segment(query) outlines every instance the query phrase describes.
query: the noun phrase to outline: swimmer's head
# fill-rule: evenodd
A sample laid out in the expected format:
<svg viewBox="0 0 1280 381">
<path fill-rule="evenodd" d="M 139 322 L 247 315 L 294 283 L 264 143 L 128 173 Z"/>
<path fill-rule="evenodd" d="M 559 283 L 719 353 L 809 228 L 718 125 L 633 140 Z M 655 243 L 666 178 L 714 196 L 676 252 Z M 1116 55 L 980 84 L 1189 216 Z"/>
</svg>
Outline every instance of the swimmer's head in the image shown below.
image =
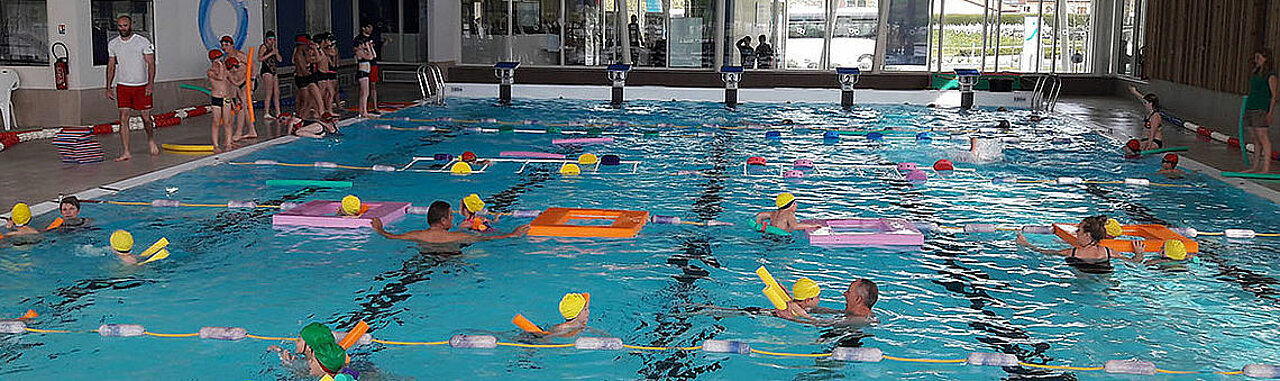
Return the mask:
<svg viewBox="0 0 1280 381">
<path fill-rule="evenodd" d="M 1187 255 L 1187 251 L 1184 242 L 1174 239 L 1164 241 L 1162 252 L 1166 258 L 1180 261 L 1186 259 Z"/>
<path fill-rule="evenodd" d="M 269 30 L 264 33 L 264 40 L 267 41 L 275 41 L 276 37 L 276 35 L 274 31 Z"/>
<path fill-rule="evenodd" d="M 234 43 L 234 41 L 232 37 L 224 35 L 220 38 L 219 42 L 223 49 L 227 49 L 233 47 Z"/>
<path fill-rule="evenodd" d="M 80 201 L 74 196 L 69 196 L 61 199 L 60 204 L 60 211 L 62 216 L 66 218 L 76 218 L 80 212 Z"/>
<path fill-rule="evenodd" d="M 471 163 L 476 161 L 477 157 L 475 153 L 471 151 L 465 151 L 461 156 L 460 160 L 463 162 Z"/>
<path fill-rule="evenodd" d="M 1126 158 L 1133 158 L 1139 156 L 1141 149 L 1141 144 L 1139 140 L 1135 139 L 1130 139 L 1122 148 L 1122 152 Z"/>
<path fill-rule="evenodd" d="M 790 119 L 783 119 L 781 122 L 782 125 L 793 125 L 794 123 L 794 121 Z"/>
<path fill-rule="evenodd" d="M 346 195 L 341 201 L 340 211 L 342 215 L 353 216 L 359 215 L 362 208 L 362 203 L 360 199 L 353 195 Z"/>
<path fill-rule="evenodd" d="M 1159 110 L 1161 106 L 1159 97 L 1153 93 L 1148 93 L 1142 98 L 1145 102 L 1150 104 L 1154 110 Z"/>
<path fill-rule="evenodd" d="M 234 57 L 228 57 L 225 61 L 225 66 L 229 69 L 231 69 L 236 68 L 240 66 L 240 63 L 238 59 Z"/>
<path fill-rule="evenodd" d="M 299 336 L 312 353 L 311 358 L 317 362 L 324 371 L 330 374 L 336 374 L 345 366 L 348 358 L 344 350 L 336 341 L 330 328 L 320 323 L 311 323 L 302 329 Z"/>
<path fill-rule="evenodd" d="M 1106 223 L 1108 217 L 1103 215 L 1084 218 L 1078 227 L 1077 236 L 1078 245 L 1082 247 L 1095 245 L 1107 238 Z"/>
<path fill-rule="evenodd" d="M 223 51 L 217 49 L 213 49 L 208 51 L 208 57 L 211 62 L 214 62 L 222 58 L 224 55 Z"/>
<path fill-rule="evenodd" d="M 1169 153 L 1163 156 L 1162 163 L 1162 168 L 1167 170 L 1176 168 L 1179 162 L 1179 156 L 1173 153 Z"/>
<path fill-rule="evenodd" d="M 794 283 L 792 293 L 794 298 L 805 307 L 809 307 L 816 306 L 819 300 L 818 297 L 821 291 L 819 285 L 814 281 L 808 278 L 800 278 Z"/>
<path fill-rule="evenodd" d="M 1107 219 L 1104 227 L 1106 234 L 1109 238 L 1119 237 L 1119 236 L 1123 235 L 1123 229 L 1121 225 L 1117 220 L 1113 219 Z"/>
<path fill-rule="evenodd" d="M 581 317 L 585 318 L 588 314 L 589 294 L 585 293 L 567 293 L 561 300 L 559 304 L 559 310 L 565 320 L 573 320 Z"/>
<path fill-rule="evenodd" d="M 1007 112 L 1008 110 L 1006 107 L 1000 106 L 995 110 L 998 112 Z"/>
<path fill-rule="evenodd" d="M 28 224 L 32 217 L 31 211 L 27 204 L 23 203 L 17 203 L 12 207 L 10 219 L 15 226 L 24 226 Z"/>
<path fill-rule="evenodd" d="M 310 36 L 307 34 L 299 34 L 295 36 L 295 45 L 298 45 L 300 47 L 306 45 L 310 43 Z"/>
<path fill-rule="evenodd" d="M 478 195 L 473 193 L 469 195 L 462 199 L 462 202 L 465 210 L 473 214 L 481 211 L 485 207 L 485 203 Z"/>
<path fill-rule="evenodd" d="M 442 201 L 434 201 L 429 207 L 427 214 L 427 221 L 430 226 L 435 227 L 440 227 L 442 226 L 446 228 L 452 227 L 452 208 L 449 203 Z"/>
<path fill-rule="evenodd" d="M 998 128 L 1004 129 L 1008 129 L 1012 127 L 1011 126 L 1010 121 L 1001 119 L 998 123 Z"/>
<path fill-rule="evenodd" d="M 783 210 L 790 209 L 794 207 L 796 203 L 796 199 L 794 195 L 790 193 L 781 193 L 776 197 L 775 201 L 775 205 L 778 210 Z"/>
<path fill-rule="evenodd" d="M 132 235 L 128 232 L 124 230 L 115 230 L 110 237 L 110 247 L 118 253 L 124 254 L 130 252 L 134 244 Z"/>
<path fill-rule="evenodd" d="M 843 293 L 846 300 L 846 308 L 851 308 L 858 306 L 865 309 L 869 312 L 874 305 L 878 300 L 878 286 L 872 281 L 865 279 L 859 279 L 850 283 L 848 289 Z"/>
</svg>

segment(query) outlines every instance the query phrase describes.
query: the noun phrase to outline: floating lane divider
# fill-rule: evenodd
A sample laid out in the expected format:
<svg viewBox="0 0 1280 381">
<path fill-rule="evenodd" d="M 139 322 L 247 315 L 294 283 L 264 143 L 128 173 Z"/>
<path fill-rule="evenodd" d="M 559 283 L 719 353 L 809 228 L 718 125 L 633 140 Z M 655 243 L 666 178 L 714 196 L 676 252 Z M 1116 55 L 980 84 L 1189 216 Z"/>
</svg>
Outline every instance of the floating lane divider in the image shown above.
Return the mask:
<svg viewBox="0 0 1280 381">
<path fill-rule="evenodd" d="M 705 226 L 734 226 L 734 223 L 714 220 L 696 221 L 691 221 L 685 220 L 677 216 L 651 214 L 647 221 L 651 223 L 665 225 L 682 225 Z M 511 216 L 517 218 L 536 218 L 544 212 L 544 210 L 516 210 L 511 212 L 494 213 L 492 214 L 503 216 Z M 429 207 L 412 206 L 408 208 L 408 214 L 425 215 L 428 213 Z"/>
<path fill-rule="evenodd" d="M 387 165 L 357 166 L 342 165 L 330 162 L 315 162 L 310 164 L 294 163 L 282 163 L 275 160 L 257 160 L 253 162 L 231 162 L 228 164 L 237 165 L 264 165 L 294 167 L 311 167 L 318 168 L 341 169 L 364 170 L 383 172 L 394 172 L 398 170 L 395 167 Z"/>
<path fill-rule="evenodd" d="M 1032 184 L 1055 185 L 1070 185 L 1087 184 L 1110 185 L 1148 186 L 1159 187 L 1191 188 L 1191 185 L 1183 184 L 1177 184 L 1155 183 L 1147 179 L 1133 178 L 1127 178 L 1122 181 L 1094 180 L 1088 180 L 1077 177 L 1061 177 L 1053 179 L 1033 180 L 1019 179 L 1015 177 L 997 177 L 990 181 L 995 184 Z"/>
<path fill-rule="evenodd" d="M 1138 360 L 1110 360 L 1099 366 L 1079 366 L 1038 364 L 1022 362 L 1014 354 L 977 352 L 968 353 L 964 358 L 911 358 L 886 355 L 881 349 L 870 347 L 836 347 L 831 352 L 809 353 L 792 353 L 759 349 L 744 341 L 709 339 L 696 346 L 657 346 L 625 344 L 620 337 L 576 337 L 572 343 L 554 344 L 533 344 L 501 341 L 493 335 L 454 335 L 447 340 L 427 341 L 400 341 L 377 339 L 366 332 L 353 339 L 346 336 L 346 332 L 333 331 L 334 338 L 355 346 L 364 346 L 376 343 L 389 346 L 446 346 L 467 349 L 493 349 L 499 347 L 511 347 L 537 349 L 567 349 L 605 351 L 701 351 L 705 353 L 751 355 L 794 358 L 828 358 L 843 362 L 881 362 L 886 360 L 895 362 L 1002 367 L 1018 367 L 1042 369 L 1084 371 L 1100 371 L 1110 374 L 1151 375 L 1161 374 L 1212 375 L 1241 375 L 1254 378 L 1280 378 L 1280 366 L 1268 364 L 1247 364 L 1237 371 L 1200 370 L 1184 371 L 1159 369 L 1153 362 Z M 250 334 L 246 328 L 206 326 L 193 333 L 158 333 L 149 331 L 141 324 L 104 324 L 93 330 L 47 330 L 28 327 L 23 320 L 0 320 L 0 334 L 18 335 L 27 333 L 50 334 L 73 333 L 95 333 L 102 337 L 196 338 L 208 340 L 235 341 L 250 339 L 269 341 L 297 341 L 297 337 L 266 336 Z"/>
<path fill-rule="evenodd" d="M 238 201 L 234 200 L 219 204 L 205 203 L 186 203 L 178 200 L 164 199 L 158 199 L 150 202 L 136 201 L 118 201 L 96 200 L 81 200 L 82 203 L 90 203 L 131 206 L 172 207 L 195 207 L 218 208 L 271 208 L 285 210 L 291 209 L 301 205 L 303 203 L 291 202 L 285 202 L 278 205 L 274 205 L 258 204 L 253 201 Z"/>
<path fill-rule="evenodd" d="M 876 132 L 884 133 L 888 131 L 907 132 L 944 132 L 967 133 L 981 132 L 985 129 L 966 128 L 962 129 L 914 128 L 895 127 L 883 130 L 851 130 L 844 126 L 747 123 L 735 125 L 723 125 L 707 123 L 699 124 L 643 123 L 619 121 L 613 122 L 585 122 L 581 121 L 559 122 L 532 120 L 499 120 L 494 118 L 474 119 L 458 119 L 447 117 L 427 119 L 401 118 L 373 118 L 369 120 L 393 121 L 419 123 L 449 123 L 462 125 L 475 124 L 488 124 L 500 126 L 496 129 L 490 128 L 468 127 L 467 130 L 478 132 L 497 133 L 505 132 L 547 134 L 561 133 L 566 134 L 591 134 L 606 133 L 602 128 L 615 127 L 631 127 L 669 129 L 689 129 L 708 128 L 729 130 L 801 129 L 819 131 L 829 131 L 844 134 L 863 135 Z M 406 131 L 435 131 L 440 128 L 433 126 L 421 126 L 414 128 L 397 127 L 387 124 L 378 124 L 373 128 Z M 513 126 L 532 126 L 535 125 L 549 127 L 543 130 L 531 129 L 517 129 Z M 585 131 L 563 130 L 557 127 L 570 127 L 589 128 Z"/>
<path fill-rule="evenodd" d="M 916 228 L 925 232 L 974 233 L 992 233 L 1000 231 L 1006 231 L 1021 232 L 1025 234 L 1041 234 L 1046 235 L 1055 234 L 1053 225 L 1038 225 L 1010 226 L 983 223 L 940 225 L 929 222 L 913 221 Z M 1167 229 L 1185 237 L 1192 238 L 1211 236 L 1220 236 L 1231 239 L 1273 238 L 1280 237 L 1280 233 L 1260 233 L 1252 229 L 1239 228 L 1225 229 L 1219 232 L 1204 232 L 1192 227 L 1171 227 Z"/>
</svg>

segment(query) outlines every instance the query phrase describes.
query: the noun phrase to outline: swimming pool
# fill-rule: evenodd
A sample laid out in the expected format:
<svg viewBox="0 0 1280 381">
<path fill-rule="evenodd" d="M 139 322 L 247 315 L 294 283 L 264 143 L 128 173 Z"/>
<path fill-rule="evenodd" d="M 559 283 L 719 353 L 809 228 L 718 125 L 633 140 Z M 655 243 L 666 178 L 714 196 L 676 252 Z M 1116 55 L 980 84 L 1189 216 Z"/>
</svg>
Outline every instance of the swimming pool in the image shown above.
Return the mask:
<svg viewBox="0 0 1280 381">
<path fill-rule="evenodd" d="M 299 141 L 258 151 L 235 160 L 404 166 L 412 157 L 472 150 L 484 158 L 506 151 L 613 154 L 641 162 L 636 174 L 611 173 L 564 177 L 549 166 L 516 174 L 517 164 L 501 163 L 473 176 L 262 165 L 211 165 L 122 192 L 108 199 L 128 201 L 175 199 L 198 204 L 252 199 L 260 204 L 338 199 L 351 192 L 368 201 L 402 201 L 424 206 L 439 198 L 455 205 L 468 193 L 478 193 L 498 212 L 556 207 L 631 209 L 695 220 L 731 221 L 739 226 L 647 225 L 636 239 L 523 238 L 475 244 L 452 256 L 421 253 L 412 243 L 382 239 L 367 229 L 272 228 L 270 209 L 168 208 L 94 204 L 84 207 L 98 229 L 50 236 L 40 245 L 0 248 L 0 288 L 6 315 L 32 308 L 41 313 L 32 328 L 86 331 L 105 323 L 143 324 L 152 333 L 192 333 L 204 326 L 238 326 L 264 336 L 292 336 L 312 320 L 345 327 L 363 318 L 376 339 L 434 343 L 458 334 L 495 334 L 502 342 L 549 343 L 521 338 L 509 320 L 519 312 L 542 325 L 559 320 L 556 304 L 565 292 L 592 293 L 591 336 L 615 336 L 632 345 L 692 347 L 708 339 L 742 340 L 761 350 L 792 353 L 825 353 L 838 346 L 874 347 L 901 358 L 962 359 L 970 352 L 1010 352 L 1026 363 L 1093 367 L 1115 358 L 1154 361 L 1161 369 L 1237 371 L 1245 364 L 1280 362 L 1277 320 L 1277 241 L 1200 238 L 1203 262 L 1180 273 L 1123 265 L 1112 276 L 1077 275 L 1059 259 L 1016 248 L 1012 233 L 930 233 L 921 249 L 826 248 L 762 237 L 743 226 L 754 212 L 772 207 L 774 194 L 788 190 L 800 198 L 800 218 L 895 217 L 944 225 L 992 223 L 1014 226 L 1069 222 L 1104 212 L 1126 223 L 1154 223 L 1216 231 L 1232 227 L 1274 232 L 1277 206 L 1205 176 L 1176 181 L 1153 177 L 1159 158 L 1121 161 L 1111 148 L 1115 143 L 1065 119 L 1031 123 L 1025 111 L 927 109 L 913 106 L 864 106 L 846 114 L 833 104 L 752 104 L 731 112 L 714 103 L 637 101 L 618 111 L 598 102 L 567 100 L 518 101 L 506 108 L 487 100 L 453 99 L 449 106 L 406 109 L 389 118 L 535 120 L 517 129 L 540 129 L 567 121 L 630 125 L 605 127 L 615 143 L 577 149 L 552 147 L 554 135 L 473 131 L 452 122 L 365 121 L 346 128 L 340 139 Z M 613 351 L 504 347 L 481 349 L 373 344 L 356 348 L 352 357 L 393 378 L 612 379 L 661 378 L 825 379 L 829 378 L 954 379 L 1104 375 L 1099 371 L 985 367 L 907 362 L 847 363 L 824 358 L 731 355 L 679 350 Z M 219 341 L 185 337 L 103 337 L 90 333 L 0 335 L 0 378 L 73 379 L 289 379 L 264 340 Z M 779 143 L 765 138 L 765 128 L 721 128 L 717 126 L 777 125 L 785 118 L 806 126 L 874 130 L 891 126 L 948 130 L 988 129 L 1004 118 L 1016 126 L 1002 163 L 973 166 L 982 177 L 963 175 L 913 185 L 885 171 L 856 171 L 837 167 L 799 180 L 743 174 L 743 163 L 752 155 L 778 164 L 805 157 L 821 164 L 933 163 L 964 143 L 938 134 L 930 145 L 918 143 L 911 133 L 891 133 L 882 145 L 852 134 L 824 142 L 821 130 L 786 129 Z M 879 283 L 878 324 L 863 328 L 817 328 L 771 318 L 706 314 L 698 306 L 767 306 L 754 270 L 763 264 L 788 287 L 797 277 L 810 277 L 823 287 L 823 305 L 837 309 L 847 282 L 864 277 Z M 140 268 L 124 268 L 101 249 L 114 229 L 129 229 L 140 246 L 167 236 L 171 258 Z M 1152 187 L 1099 184 L 994 184 L 988 179 L 1010 176 L 1026 179 L 1077 177 L 1093 180 L 1145 178 L 1189 187 Z M 354 181 L 350 190 L 265 186 L 271 178 Z M 395 232 L 425 228 L 423 216 L 412 215 L 388 228 Z M 498 228 L 506 232 L 529 219 L 504 218 Z M 1030 236 L 1033 244 L 1057 246 L 1053 236 Z M 438 126 L 432 132 L 376 128 Z M 498 124 L 462 124 L 496 130 Z M 697 127 L 653 127 L 658 123 Z"/>
</svg>

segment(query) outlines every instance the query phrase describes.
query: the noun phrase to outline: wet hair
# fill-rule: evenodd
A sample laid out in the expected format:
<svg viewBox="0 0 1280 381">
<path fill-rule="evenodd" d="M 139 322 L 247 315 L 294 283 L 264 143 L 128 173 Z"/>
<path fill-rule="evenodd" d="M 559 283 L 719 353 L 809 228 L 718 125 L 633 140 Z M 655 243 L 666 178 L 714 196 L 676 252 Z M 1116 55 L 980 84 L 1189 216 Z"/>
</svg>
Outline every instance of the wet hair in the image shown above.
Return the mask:
<svg viewBox="0 0 1280 381">
<path fill-rule="evenodd" d="M 851 288 L 860 298 L 864 303 L 865 307 L 869 309 L 878 301 L 878 286 L 873 282 L 867 279 L 858 279 L 851 284 Z"/>
<path fill-rule="evenodd" d="M 271 30 L 264 32 L 264 38 L 272 38 L 276 37 L 276 35 L 274 31 L 269 31 Z"/>
<path fill-rule="evenodd" d="M 1275 71 L 1275 63 L 1273 62 L 1271 50 L 1267 48 L 1260 48 L 1252 52 L 1256 55 L 1262 55 L 1265 59 L 1265 61 L 1261 68 L 1257 67 L 1255 62 L 1253 70 L 1254 74 L 1262 74 L 1266 75 Z"/>
<path fill-rule="evenodd" d="M 1143 100 L 1150 104 L 1154 110 L 1160 110 L 1161 107 L 1159 97 L 1153 93 L 1149 93 L 1143 96 Z"/>
<path fill-rule="evenodd" d="M 77 210 L 81 209 L 80 202 L 77 197 L 73 196 L 68 196 L 61 199 L 60 205 L 66 205 L 68 204 L 74 206 Z"/>
<path fill-rule="evenodd" d="M 448 202 L 442 201 L 434 201 L 429 207 L 427 214 L 427 221 L 429 225 L 434 225 L 448 218 L 452 213 L 451 206 Z"/>
<path fill-rule="evenodd" d="M 373 22 L 369 21 L 370 20 L 366 20 L 361 22 L 360 27 L 361 28 L 369 27 L 373 27 L 374 26 Z"/>
<path fill-rule="evenodd" d="M 1104 239 L 1108 238 L 1105 226 L 1109 217 L 1105 215 L 1096 215 L 1098 216 L 1086 217 L 1080 224 L 1080 230 L 1094 240 L 1095 244 L 1100 242 Z"/>
</svg>

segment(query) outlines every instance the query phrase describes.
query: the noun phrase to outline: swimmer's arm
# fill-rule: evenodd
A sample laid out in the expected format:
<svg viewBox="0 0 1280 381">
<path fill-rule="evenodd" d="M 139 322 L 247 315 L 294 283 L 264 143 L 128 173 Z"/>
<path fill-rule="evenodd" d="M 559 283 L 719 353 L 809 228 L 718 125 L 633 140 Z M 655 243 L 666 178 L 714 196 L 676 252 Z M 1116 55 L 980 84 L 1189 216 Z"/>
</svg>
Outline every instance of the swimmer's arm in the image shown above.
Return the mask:
<svg viewBox="0 0 1280 381">
<path fill-rule="evenodd" d="M 1049 255 L 1069 256 L 1070 250 L 1066 249 L 1060 250 L 1055 250 L 1040 248 L 1033 245 L 1028 242 L 1023 234 L 1020 231 L 1017 235 L 1016 243 L 1019 245 L 1042 254 Z"/>
<path fill-rule="evenodd" d="M 382 221 L 377 216 L 371 219 L 370 223 L 373 230 L 384 237 L 390 239 L 413 240 L 418 240 L 409 235 L 414 232 L 402 234 L 396 234 L 387 232 L 384 228 Z"/>
<path fill-rule="evenodd" d="M 482 235 L 471 235 L 463 233 L 455 233 L 457 234 L 466 236 L 467 238 L 462 241 L 469 242 L 478 242 L 522 236 L 526 234 L 530 230 L 530 225 L 522 225 L 511 232 L 506 234 L 500 235 L 480 236 Z"/>
<path fill-rule="evenodd" d="M 842 310 L 833 309 L 825 307 L 818 306 L 811 308 L 808 312 L 811 314 L 827 314 L 846 313 Z"/>
<path fill-rule="evenodd" d="M 769 212 L 760 212 L 756 214 L 755 218 L 755 222 L 756 224 L 761 226 L 765 226 L 764 221 L 767 218 L 765 217 L 771 213 Z"/>
<path fill-rule="evenodd" d="M 1126 256 L 1119 252 L 1116 253 L 1116 257 L 1120 258 L 1133 263 L 1143 263 L 1144 256 L 1145 250 L 1145 244 L 1141 241 L 1136 240 L 1131 242 L 1133 254 L 1132 256 Z"/>
<path fill-rule="evenodd" d="M 1146 102 L 1144 98 L 1144 95 L 1137 90 L 1135 86 L 1129 86 L 1129 89 L 1132 95 L 1136 98 L 1144 103 Z"/>
</svg>

